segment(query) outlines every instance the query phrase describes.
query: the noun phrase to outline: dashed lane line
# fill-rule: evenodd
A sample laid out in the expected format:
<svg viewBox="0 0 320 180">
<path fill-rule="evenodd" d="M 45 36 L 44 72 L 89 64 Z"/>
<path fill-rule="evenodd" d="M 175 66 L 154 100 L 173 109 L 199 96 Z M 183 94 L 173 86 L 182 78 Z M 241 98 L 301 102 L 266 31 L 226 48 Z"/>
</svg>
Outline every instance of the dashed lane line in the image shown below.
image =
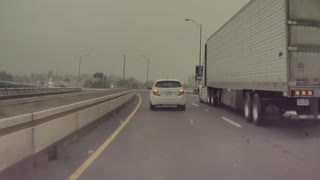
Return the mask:
<svg viewBox="0 0 320 180">
<path fill-rule="evenodd" d="M 236 127 L 240 128 L 243 126 L 225 117 L 221 117 L 223 120 L 227 122 Z"/>
<path fill-rule="evenodd" d="M 199 105 L 195 103 L 193 103 L 191 104 L 197 107 L 199 107 Z"/>
</svg>

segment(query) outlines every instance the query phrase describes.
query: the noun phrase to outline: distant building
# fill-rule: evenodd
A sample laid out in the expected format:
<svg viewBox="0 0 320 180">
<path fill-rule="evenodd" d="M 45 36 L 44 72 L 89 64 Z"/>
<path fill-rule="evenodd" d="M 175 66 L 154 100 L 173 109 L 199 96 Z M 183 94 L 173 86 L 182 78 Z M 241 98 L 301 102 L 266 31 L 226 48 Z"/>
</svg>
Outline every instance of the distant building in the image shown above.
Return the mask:
<svg viewBox="0 0 320 180">
<path fill-rule="evenodd" d="M 43 73 L 44 74 L 40 73 L 32 73 L 31 76 L 31 80 L 32 84 L 45 85 L 48 79 L 48 76 L 47 75 Z"/>
<path fill-rule="evenodd" d="M 54 78 L 54 74 L 53 71 L 49 71 L 48 74 L 48 80 L 53 79 Z"/>
</svg>

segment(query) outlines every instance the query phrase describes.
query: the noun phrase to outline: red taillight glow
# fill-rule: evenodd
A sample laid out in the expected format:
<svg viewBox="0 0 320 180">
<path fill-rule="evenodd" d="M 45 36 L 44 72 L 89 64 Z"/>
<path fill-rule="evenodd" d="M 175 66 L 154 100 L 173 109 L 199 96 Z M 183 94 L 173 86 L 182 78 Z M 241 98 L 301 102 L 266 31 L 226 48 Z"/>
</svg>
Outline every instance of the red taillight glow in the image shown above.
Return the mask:
<svg viewBox="0 0 320 180">
<path fill-rule="evenodd" d="M 313 96 L 314 95 L 314 91 L 312 90 L 295 90 L 295 96 Z"/>
<path fill-rule="evenodd" d="M 184 89 L 179 89 L 179 95 L 183 95 L 184 93 Z"/>
<path fill-rule="evenodd" d="M 301 92 L 302 96 L 306 96 L 307 95 L 307 91 L 304 90 Z"/>
<path fill-rule="evenodd" d="M 159 95 L 159 93 L 158 89 L 153 89 L 153 94 L 155 95 Z"/>
</svg>

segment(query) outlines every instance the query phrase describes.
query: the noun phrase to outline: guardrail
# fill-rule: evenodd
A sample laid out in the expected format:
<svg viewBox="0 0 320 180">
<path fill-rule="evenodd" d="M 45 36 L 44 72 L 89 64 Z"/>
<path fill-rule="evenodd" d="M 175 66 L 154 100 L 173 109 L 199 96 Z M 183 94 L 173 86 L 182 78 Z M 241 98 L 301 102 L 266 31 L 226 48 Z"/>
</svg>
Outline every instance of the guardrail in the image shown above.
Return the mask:
<svg viewBox="0 0 320 180">
<path fill-rule="evenodd" d="M 23 84 L 9 81 L 0 81 L 0 88 L 20 88 L 35 87 L 42 87 L 38 85 L 27 84 Z"/>
<path fill-rule="evenodd" d="M 80 92 L 81 90 L 81 88 L 0 88 L 0 99 L 6 98 L 25 97 L 39 95 L 43 95 L 54 94 L 63 93 Z"/>
<path fill-rule="evenodd" d="M 59 107 L 42 111 L 4 119 L 0 119 L 0 171 L 1 171 L 18 162 L 49 147 L 53 144 L 75 132 L 107 114 L 115 110 L 132 99 L 133 95 L 132 90 L 123 92 L 81 102 Z"/>
</svg>

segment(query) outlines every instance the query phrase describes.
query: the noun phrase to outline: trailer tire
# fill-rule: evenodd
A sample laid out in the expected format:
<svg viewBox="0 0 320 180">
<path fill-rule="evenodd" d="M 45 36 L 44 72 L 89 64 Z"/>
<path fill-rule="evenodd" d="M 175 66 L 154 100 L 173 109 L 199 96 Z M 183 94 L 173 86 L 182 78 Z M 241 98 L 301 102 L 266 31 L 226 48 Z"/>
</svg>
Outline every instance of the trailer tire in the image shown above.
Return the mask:
<svg viewBox="0 0 320 180">
<path fill-rule="evenodd" d="M 257 126 L 261 126 L 263 123 L 263 117 L 264 107 L 260 97 L 259 94 L 255 94 L 253 97 L 252 104 L 252 117 L 253 123 Z"/>
<path fill-rule="evenodd" d="M 244 103 L 244 114 L 246 122 L 252 122 L 252 97 L 250 93 L 248 91 L 246 94 L 245 92 Z"/>
<path fill-rule="evenodd" d="M 212 106 L 215 107 L 219 107 L 220 104 L 218 98 L 214 96 L 213 99 L 213 101 Z"/>
<path fill-rule="evenodd" d="M 220 96 L 220 91 L 216 89 L 214 89 L 213 91 L 212 89 L 211 103 L 213 107 L 219 107 L 221 105 Z"/>
<path fill-rule="evenodd" d="M 211 106 L 211 89 L 208 89 L 207 96 L 207 100 L 208 106 Z"/>
</svg>

